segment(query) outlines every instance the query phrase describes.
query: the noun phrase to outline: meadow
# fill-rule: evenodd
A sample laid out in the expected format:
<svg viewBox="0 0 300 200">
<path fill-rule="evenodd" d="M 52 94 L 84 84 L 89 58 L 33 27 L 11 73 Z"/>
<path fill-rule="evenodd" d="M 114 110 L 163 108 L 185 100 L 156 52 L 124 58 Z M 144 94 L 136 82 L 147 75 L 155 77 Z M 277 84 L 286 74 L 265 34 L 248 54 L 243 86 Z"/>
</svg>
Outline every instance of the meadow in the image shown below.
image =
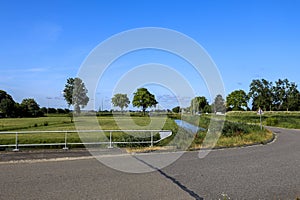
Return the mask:
<svg viewBox="0 0 300 200">
<path fill-rule="evenodd" d="M 197 149 L 203 147 L 203 142 L 206 135 L 207 131 L 199 131 L 195 134 L 191 135 L 181 128 L 177 126 L 173 119 L 182 119 L 194 125 L 207 129 L 210 125 L 213 114 L 197 116 L 189 115 L 169 114 L 168 117 L 164 116 L 144 116 L 128 114 L 123 114 L 96 116 L 85 116 L 74 118 L 72 123 L 70 116 L 62 114 L 50 115 L 45 117 L 33 118 L 4 118 L 0 119 L 0 132 L 8 131 L 12 132 L 27 131 L 64 131 L 61 133 L 30 133 L 19 135 L 18 139 L 20 144 L 29 143 L 64 143 L 65 139 L 65 132 L 67 133 L 69 143 L 78 143 L 85 139 L 85 142 L 94 141 L 108 141 L 109 136 L 109 132 L 104 132 L 104 134 L 94 133 L 89 133 L 78 135 L 78 133 L 72 133 L 69 131 L 84 130 L 90 130 L 92 129 L 99 130 L 99 124 L 102 130 L 162 130 L 172 130 L 173 135 L 155 145 L 159 147 L 166 146 L 174 146 L 177 148 L 186 147 L 188 144 L 189 149 Z M 273 134 L 265 128 L 261 130 L 259 125 L 260 119 L 256 112 L 230 112 L 226 114 L 223 129 L 217 142 L 215 147 L 227 147 L 240 146 L 259 143 L 265 143 L 273 138 Z M 300 112 L 265 112 L 262 116 L 262 122 L 264 126 L 275 126 L 287 128 L 300 128 Z M 112 141 L 150 141 L 150 134 L 145 132 L 128 133 L 125 131 L 113 132 Z M 16 135 L 0 134 L 0 145 L 10 144 L 14 144 Z M 144 148 L 150 144 L 129 144 L 131 145 L 118 144 L 119 147 Z M 159 135 L 154 132 L 154 140 L 159 140 Z M 181 134 L 175 141 L 174 139 L 177 133 Z M 215 116 L 212 118 L 219 118 Z"/>
<path fill-rule="evenodd" d="M 274 112 L 270 111 L 268 112 L 264 112 L 262 115 L 262 124 L 265 126 L 274 126 L 278 127 L 296 129 L 300 129 L 300 112 L 286 112 L 288 111 Z M 226 115 L 226 119 L 231 121 L 258 124 L 260 123 L 260 118 L 257 112 L 249 111 L 245 112 L 233 111 L 232 112 L 228 112 Z"/>
<path fill-rule="evenodd" d="M 151 133 L 143 131 L 141 130 L 172 130 L 175 133 L 176 126 L 175 122 L 167 117 L 163 118 L 159 116 L 151 118 L 147 116 L 144 117 L 136 116 L 116 115 L 115 117 L 111 116 L 85 116 L 74 118 L 73 123 L 68 115 L 51 115 L 47 117 L 33 118 L 8 118 L 0 119 L 0 132 L 19 132 L 26 131 L 27 133 L 18 135 L 18 140 L 19 144 L 34 143 L 42 144 L 51 143 L 65 143 L 65 134 L 67 133 L 68 143 L 93 142 L 100 142 L 104 141 L 107 142 L 110 135 L 110 131 L 100 132 L 81 132 L 79 136 L 77 132 L 73 133 L 72 131 L 81 130 L 81 131 L 88 130 L 100 130 L 100 125 L 102 130 L 123 130 L 125 131 L 112 132 L 112 141 L 121 142 L 151 141 Z M 15 134 L 0 134 L 0 145 L 11 144 L 15 144 Z M 144 146 L 150 144 L 128 144 L 130 145 L 119 144 L 120 147 L 127 146 L 131 147 L 136 146 Z M 159 139 L 158 132 L 153 132 L 154 135 L 153 140 L 155 141 Z M 47 133 L 39 133 L 39 131 L 62 131 L 62 133 L 51 132 Z M 142 131 L 132 133 L 124 130 L 133 130 L 140 130 Z M 83 145 L 75 145 L 79 147 Z"/>
</svg>

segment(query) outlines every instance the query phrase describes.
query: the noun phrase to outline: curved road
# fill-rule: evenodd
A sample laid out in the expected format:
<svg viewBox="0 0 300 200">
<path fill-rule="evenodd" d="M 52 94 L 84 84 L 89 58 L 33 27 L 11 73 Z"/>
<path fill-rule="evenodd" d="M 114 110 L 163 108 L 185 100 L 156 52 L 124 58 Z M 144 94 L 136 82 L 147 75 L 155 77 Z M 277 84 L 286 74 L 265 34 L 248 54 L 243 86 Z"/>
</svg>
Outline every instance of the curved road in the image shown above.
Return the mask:
<svg viewBox="0 0 300 200">
<path fill-rule="evenodd" d="M 188 152 L 175 162 L 164 169 L 149 173 L 141 174 L 132 174 L 120 172 L 109 168 L 101 164 L 95 159 L 90 158 L 73 160 L 24 163 L 12 163 L 0 162 L 0 199 L 223 199 L 222 194 L 234 199 L 295 199 L 300 196 L 300 130 L 292 130 L 268 127 L 277 135 L 276 140 L 270 144 L 241 148 L 237 148 L 211 151 L 209 155 L 202 159 L 198 159 L 198 152 Z"/>
</svg>

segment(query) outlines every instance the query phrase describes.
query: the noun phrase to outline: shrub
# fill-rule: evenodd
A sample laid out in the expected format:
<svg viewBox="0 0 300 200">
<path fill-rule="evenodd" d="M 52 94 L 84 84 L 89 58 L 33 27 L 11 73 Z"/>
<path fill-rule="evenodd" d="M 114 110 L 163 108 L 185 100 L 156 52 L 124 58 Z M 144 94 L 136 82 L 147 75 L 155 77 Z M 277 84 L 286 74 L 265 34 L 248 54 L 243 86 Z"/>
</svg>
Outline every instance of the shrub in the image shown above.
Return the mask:
<svg viewBox="0 0 300 200">
<path fill-rule="evenodd" d="M 233 122 L 225 121 L 222 132 L 222 135 L 228 137 L 240 135 L 244 134 L 248 134 L 252 132 L 255 132 L 260 131 L 260 127 L 256 125 L 251 125 L 239 122 Z"/>
<path fill-rule="evenodd" d="M 46 120 L 44 123 L 44 126 L 48 126 L 48 122 Z"/>
<path fill-rule="evenodd" d="M 277 118 L 271 117 L 272 118 L 267 118 L 266 120 L 266 124 L 269 126 L 276 126 L 279 122 Z"/>
</svg>

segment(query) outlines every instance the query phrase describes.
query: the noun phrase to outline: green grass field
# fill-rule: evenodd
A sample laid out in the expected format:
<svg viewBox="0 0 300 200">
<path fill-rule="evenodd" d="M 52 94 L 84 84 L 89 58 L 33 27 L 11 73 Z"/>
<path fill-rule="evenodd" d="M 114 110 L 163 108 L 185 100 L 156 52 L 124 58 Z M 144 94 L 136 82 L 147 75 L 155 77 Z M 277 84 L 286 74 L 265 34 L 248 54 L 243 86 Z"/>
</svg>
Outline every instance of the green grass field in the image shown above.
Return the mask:
<svg viewBox="0 0 300 200">
<path fill-rule="evenodd" d="M 262 116 L 262 121 L 263 125 L 280 127 L 285 128 L 287 128 L 300 129 L 300 112 L 286 112 L 282 111 L 284 112 L 265 112 Z M 226 114 L 226 119 L 231 121 L 249 123 L 259 124 L 260 123 L 260 119 L 259 114 L 258 116 L 256 112 L 248 111 L 250 112 L 230 112 Z"/>
<path fill-rule="evenodd" d="M 33 133 L 19 134 L 18 138 L 19 144 L 34 143 L 64 143 L 65 139 L 65 132 L 79 130 L 99 130 L 101 125 L 102 130 L 132 130 L 130 129 L 139 130 L 161 130 L 161 129 L 174 131 L 176 129 L 176 125 L 174 121 L 168 118 L 156 117 L 151 118 L 147 117 L 115 116 L 117 117 L 108 116 L 96 117 L 86 116 L 74 118 L 75 123 L 72 123 L 70 117 L 63 115 L 54 115 L 54 116 L 35 118 L 18 118 L 0 119 L 0 131 L 19 132 L 25 131 L 28 132 L 32 131 L 36 132 L 41 131 L 65 131 L 61 133 Z M 68 143 L 95 142 L 108 141 L 109 135 L 109 131 L 103 133 L 105 134 L 95 133 L 80 133 L 80 137 L 77 133 L 67 133 Z M 150 140 L 151 134 L 150 132 L 145 132 L 141 131 L 141 132 L 128 133 L 120 132 L 113 132 L 112 139 L 114 141 L 133 141 Z M 0 134 L 0 144 L 4 145 L 7 144 L 15 144 L 15 134 Z M 155 133 L 154 140 L 158 140 L 159 136 Z M 128 145 L 131 146 L 140 146 L 138 145 Z"/>
<path fill-rule="evenodd" d="M 105 116 L 85 116 L 74 118 L 75 123 L 71 123 L 71 118 L 67 115 L 51 115 L 47 117 L 33 118 L 16 118 L 0 119 L 0 132 L 9 131 L 13 132 L 24 131 L 62 131 L 89 130 L 94 129 L 98 130 L 100 125 L 102 130 L 150 130 L 158 129 L 171 130 L 176 134 L 179 128 L 171 117 L 176 118 L 181 117 L 178 115 L 173 115 L 168 118 L 160 116 L 155 116 L 151 117 L 145 116 L 132 116 L 124 114 L 125 115 Z M 272 138 L 273 134 L 264 129 L 260 131 L 259 122 L 259 116 L 254 112 L 230 112 L 226 114 L 226 119 L 222 133 L 217 143 L 217 146 L 231 147 L 232 146 L 240 146 L 255 143 L 263 143 Z M 266 112 L 262 117 L 263 125 L 269 125 L 290 128 L 300 128 L 300 112 Z M 63 143 L 65 138 L 65 132 L 61 133 L 40 133 L 19 135 L 19 143 Z M 117 132 L 113 133 L 113 141 L 139 141 L 144 139 L 148 141 L 150 137 L 146 133 L 141 131 L 140 133 L 133 133 L 129 134 L 122 132 Z M 194 116 L 189 115 L 182 119 L 196 125 L 207 129 L 212 115 Z M 191 142 L 190 149 L 200 148 L 206 135 L 206 131 L 199 131 L 194 137 L 192 141 L 185 141 L 184 136 L 180 140 L 181 143 Z M 79 134 L 84 137 L 85 142 L 92 141 L 108 141 L 109 131 L 103 134 L 95 133 L 85 133 Z M 0 144 L 14 144 L 16 135 L 0 134 Z M 67 133 L 69 143 L 74 142 L 74 143 L 82 141 L 78 134 L 78 133 Z M 173 136 L 157 144 L 159 146 L 171 145 L 170 141 L 175 137 Z M 129 145 L 129 147 L 148 146 L 146 145 Z M 159 139 L 157 134 L 154 139 Z"/>
</svg>

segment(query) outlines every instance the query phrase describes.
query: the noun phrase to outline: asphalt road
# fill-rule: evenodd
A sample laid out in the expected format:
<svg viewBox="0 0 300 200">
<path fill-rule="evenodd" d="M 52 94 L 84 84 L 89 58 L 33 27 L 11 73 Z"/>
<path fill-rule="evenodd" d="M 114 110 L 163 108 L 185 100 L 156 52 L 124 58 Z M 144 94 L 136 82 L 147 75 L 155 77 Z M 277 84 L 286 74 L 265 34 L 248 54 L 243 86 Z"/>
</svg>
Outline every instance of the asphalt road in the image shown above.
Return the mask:
<svg viewBox="0 0 300 200">
<path fill-rule="evenodd" d="M 291 130 L 275 128 L 269 128 L 277 134 L 276 140 L 271 144 L 240 148 L 217 150 L 210 152 L 205 158 L 199 159 L 198 152 L 187 152 L 175 162 L 165 168 L 149 173 L 134 174 L 121 172 L 110 168 L 102 164 L 98 160 L 91 158 L 69 160 L 14 163 L 0 162 L 0 199 L 224 199 L 222 194 L 234 199 L 295 199 L 300 196 L 300 130 Z M 137 157 L 143 164 L 148 165 L 143 160 L 143 155 Z"/>
</svg>

